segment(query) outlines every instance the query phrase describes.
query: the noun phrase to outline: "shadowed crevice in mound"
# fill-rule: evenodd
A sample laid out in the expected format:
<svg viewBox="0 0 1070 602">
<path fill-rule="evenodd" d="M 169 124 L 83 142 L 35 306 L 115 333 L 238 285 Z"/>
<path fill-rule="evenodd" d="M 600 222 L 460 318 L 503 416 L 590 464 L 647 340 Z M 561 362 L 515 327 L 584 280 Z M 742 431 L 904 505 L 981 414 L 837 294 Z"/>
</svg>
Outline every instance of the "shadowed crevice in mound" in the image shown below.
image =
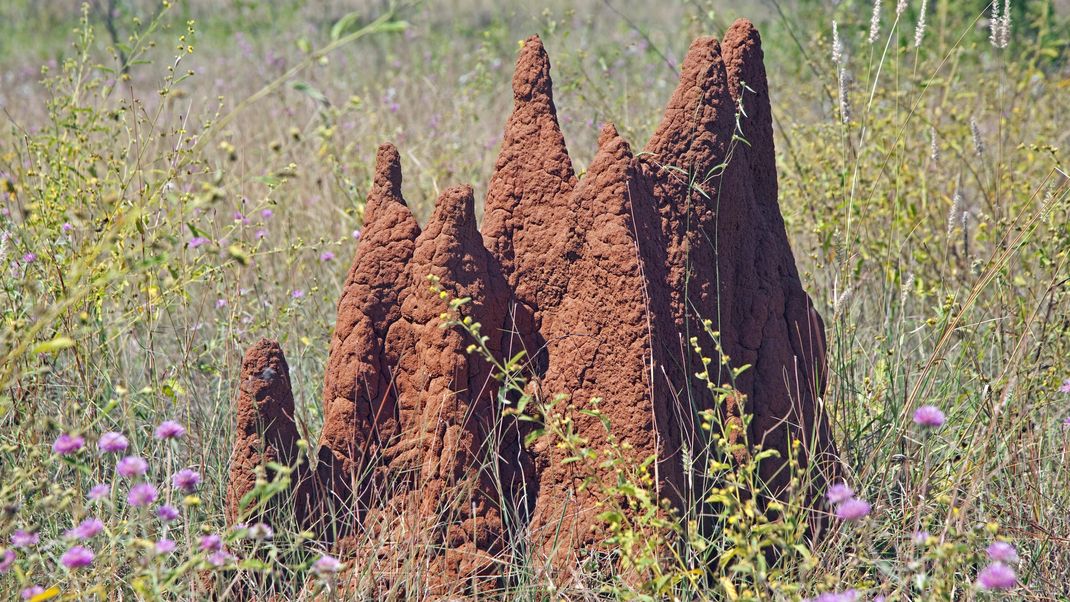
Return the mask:
<svg viewBox="0 0 1070 602">
<path fill-rule="evenodd" d="M 307 512 L 321 519 L 320 539 L 349 561 L 343 587 L 351 595 L 478 596 L 510 584 L 514 553 L 531 560 L 534 572 L 567 578 L 589 555 L 610 556 L 599 515 L 604 488 L 616 486 L 617 468 L 603 463 L 613 441 L 627 443 L 614 450 L 628 471 L 656 456 L 648 483 L 659 501 L 666 500 L 708 535 L 716 532 L 708 511 L 708 436 L 700 426 L 703 411 L 719 411 L 728 424 L 739 426 L 741 409 L 755 416 L 746 433 L 752 453 L 758 445 L 780 452 L 759 467 L 769 491 L 757 492 L 764 502 L 788 491 L 787 460 L 794 439 L 802 440 L 800 463 L 836 472 L 838 462 L 819 398 L 825 386 L 824 326 L 803 289 L 779 209 L 769 95 L 759 35 L 742 19 L 726 32 L 723 42 L 703 36 L 692 43 L 660 126 L 638 156 L 612 125 L 603 128 L 597 153 L 582 180 L 577 181 L 557 122 L 548 57 L 537 36 L 524 41 L 513 80 L 514 106 L 488 191 L 482 234 L 477 229 L 470 186 L 446 189 L 422 233 L 402 197 L 399 153 L 389 144 L 379 148 L 363 238 L 343 289 L 324 382 L 325 423 Z M 482 355 L 465 353 L 473 339 L 459 327 L 442 325 L 448 298 L 471 298 L 457 311 L 479 324 L 491 353 L 504 360 L 526 349 L 529 390 L 569 418 L 571 432 L 598 456 L 595 462 L 569 463 L 574 452 L 548 434 L 521 445 L 527 432 L 503 412 L 498 379 Z M 701 356 L 718 357 L 703 321 L 708 320 L 733 368 L 749 365 L 734 381 L 728 369 L 710 364 L 710 381 L 738 389 L 721 404 L 697 375 L 706 369 Z M 234 466 L 243 465 L 247 443 L 239 439 Z M 743 431 L 729 429 L 730 442 L 741 442 Z M 819 476 L 808 493 L 824 489 Z"/>
</svg>

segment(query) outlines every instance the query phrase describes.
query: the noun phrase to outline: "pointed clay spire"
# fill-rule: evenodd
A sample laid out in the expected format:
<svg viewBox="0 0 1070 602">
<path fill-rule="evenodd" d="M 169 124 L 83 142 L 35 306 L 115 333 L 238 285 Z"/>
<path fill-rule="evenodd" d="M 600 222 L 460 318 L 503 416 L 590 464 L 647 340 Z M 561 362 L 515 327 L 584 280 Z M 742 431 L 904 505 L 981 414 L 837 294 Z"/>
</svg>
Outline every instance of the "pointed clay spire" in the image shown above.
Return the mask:
<svg viewBox="0 0 1070 602">
<path fill-rule="evenodd" d="M 516 447 L 500 440 L 498 408 L 495 401 L 496 385 L 490 367 L 478 354 L 465 352 L 472 338 L 459 327 L 444 328 L 440 314 L 449 310 L 448 301 L 430 289 L 429 274 L 439 277 L 437 284 L 451 298 L 472 298 L 458 311 L 481 325 L 481 332 L 491 335 L 502 328 L 508 290 L 476 227 L 472 187 L 458 185 L 443 192 L 424 231 L 419 236 L 409 269 L 410 285 L 403 300 L 401 320 L 390 329 L 386 354 L 398 358 L 395 383 L 402 437 L 385 454 L 390 461 L 388 472 L 396 480 L 387 487 L 391 497 L 383 523 L 404 525 L 401 532 L 429 543 L 421 563 L 430 566 L 427 588 L 437 596 L 450 592 L 471 595 L 501 585 L 497 558 L 506 551 L 501 507 L 508 507 L 509 490 L 501 500 L 494 475 L 499 475 L 507 491 L 518 466 L 508 461 L 494 468 L 502 455 L 497 450 Z M 493 337 L 489 345 L 496 350 Z"/>
<path fill-rule="evenodd" d="M 562 230 L 568 231 L 573 216 L 566 198 L 575 185 L 574 172 L 559 125 L 553 100 L 549 61 L 539 37 L 533 36 L 525 41 L 518 57 L 513 81 L 514 109 L 506 124 L 503 142 L 489 186 L 484 208 L 482 231 L 486 247 L 501 265 L 503 274 L 512 288 L 517 305 L 511 319 L 519 337 L 506 338 L 502 346 L 510 355 L 526 347 L 531 358 L 542 344 L 534 334 L 541 296 L 553 297 L 562 287 L 562 275 L 551 273 L 545 264 L 550 249 Z"/>
<path fill-rule="evenodd" d="M 254 489 L 257 480 L 256 469 L 263 466 L 269 480 L 273 478 L 266 466 L 271 462 L 292 466 L 298 462 L 297 442 L 299 437 L 294 420 L 294 405 L 287 363 L 277 342 L 262 338 L 247 350 L 243 359 L 236 408 L 235 440 L 230 463 L 230 476 L 228 484 L 226 513 L 228 525 L 241 521 L 265 519 L 258 516 L 253 517 L 243 514 L 240 502 L 245 495 Z M 303 462 L 291 479 L 296 488 L 303 480 L 308 465 Z M 294 507 L 300 521 L 306 508 Z"/>
<path fill-rule="evenodd" d="M 601 397 L 599 408 L 616 440 L 628 442 L 629 462 L 638 465 L 651 455 L 672 456 L 666 448 L 669 436 L 658 436 L 659 426 L 670 433 L 668 395 L 656 395 L 650 378 L 652 355 L 647 273 L 638 252 L 634 205 L 651 206 L 636 178 L 631 148 L 611 124 L 604 127 L 599 138 L 599 149 L 569 201 L 579 214 L 575 234 L 564 254 L 557 254 L 557 267 L 571 274 L 559 305 L 544 311 L 542 326 L 548 349 L 549 364 L 540 385 L 544 396 L 564 394 L 577 410 L 593 409 L 592 398 Z M 554 567 L 576 567 L 578 553 L 597 548 L 606 535 L 597 517 L 605 486 L 610 487 L 616 475 L 604 474 L 591 465 L 581 466 L 564 462 L 571 452 L 543 442 L 535 443 L 539 454 L 539 500 L 529 529 L 537 549 Z M 603 450 L 609 445 L 605 427 L 598 418 L 572 411 L 575 433 L 589 442 L 592 449 Z M 651 466 L 651 478 L 658 471 Z"/>
<path fill-rule="evenodd" d="M 342 506 L 348 503 L 350 483 L 366 479 L 368 469 L 376 460 L 386 440 L 396 435 L 395 401 L 390 391 L 390 378 L 395 360 L 384 353 L 384 345 L 389 327 L 400 318 L 400 294 L 408 285 L 408 268 L 420 230 L 400 191 L 401 176 L 398 152 L 391 144 L 383 144 L 378 151 L 374 182 L 366 204 L 364 230 L 338 304 L 336 323 L 325 372 L 324 395 L 325 420 L 320 442 L 320 476 L 322 481 L 334 483 L 335 497 Z"/>
</svg>

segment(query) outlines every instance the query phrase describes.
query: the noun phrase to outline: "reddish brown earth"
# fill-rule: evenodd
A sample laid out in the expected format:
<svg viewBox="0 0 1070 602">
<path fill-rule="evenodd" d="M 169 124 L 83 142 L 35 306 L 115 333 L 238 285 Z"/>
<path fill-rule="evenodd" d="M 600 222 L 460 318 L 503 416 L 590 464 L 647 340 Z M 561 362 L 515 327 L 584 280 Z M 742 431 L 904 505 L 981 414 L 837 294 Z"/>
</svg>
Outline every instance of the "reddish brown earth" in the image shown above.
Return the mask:
<svg viewBox="0 0 1070 602">
<path fill-rule="evenodd" d="M 461 185 L 444 191 L 422 233 L 402 197 L 399 156 L 391 145 L 381 146 L 365 211 L 365 230 L 340 299 L 324 382 L 325 421 L 314 475 L 294 494 L 324 543 L 351 561 L 345 582 L 352 592 L 468 597 L 506 584 L 511 551 L 523 548 L 536 564 L 567 575 L 605 540 L 600 490 L 648 458 L 655 495 L 691 517 L 703 512 L 708 435 L 699 427 L 703 410 L 720 411 L 726 424 L 741 426 L 740 411 L 754 416 L 746 432 L 732 430 L 731 441 L 778 450 L 781 457 L 764 460 L 759 471 L 769 486 L 762 499 L 785 493 L 789 480 L 784 468 L 792 439 L 802 440 L 802 464 L 835 471 L 838 461 L 819 400 L 825 384 L 824 326 L 802 286 L 780 213 L 768 87 L 758 32 L 741 19 L 722 38 L 695 39 L 681 68 L 680 84 L 670 99 L 662 122 L 640 155 L 608 124 L 585 176 L 577 181 L 556 116 L 548 56 L 537 36 L 524 41 L 513 80 L 514 104 L 488 191 L 481 233 L 477 228 L 472 190 Z M 286 367 L 278 347 L 262 342 L 251 348 L 243 370 L 230 499 L 249 489 L 252 467 L 266 458 L 296 459 L 289 380 L 256 378 L 268 361 Z M 478 354 L 465 353 L 472 339 L 458 327 L 442 327 L 447 301 L 429 287 L 432 274 L 448 298 L 471 298 L 458 315 L 479 323 L 492 355 L 504 359 L 525 350 L 524 378 L 549 412 L 569 419 L 578 441 L 598 454 L 599 461 L 569 463 L 573 451 L 549 434 L 520 445 L 529 428 L 504 413 L 493 368 Z M 709 320 L 732 367 L 750 365 L 736 378 L 713 362 L 710 379 L 738 390 L 718 405 L 696 375 L 704 366 L 689 342 L 694 336 L 707 356 L 718 357 L 702 320 Z M 733 141 L 740 104 L 746 113 L 738 122 L 748 145 Z M 599 467 L 612 446 L 623 463 Z M 824 487 L 818 475 L 810 495 Z"/>
</svg>

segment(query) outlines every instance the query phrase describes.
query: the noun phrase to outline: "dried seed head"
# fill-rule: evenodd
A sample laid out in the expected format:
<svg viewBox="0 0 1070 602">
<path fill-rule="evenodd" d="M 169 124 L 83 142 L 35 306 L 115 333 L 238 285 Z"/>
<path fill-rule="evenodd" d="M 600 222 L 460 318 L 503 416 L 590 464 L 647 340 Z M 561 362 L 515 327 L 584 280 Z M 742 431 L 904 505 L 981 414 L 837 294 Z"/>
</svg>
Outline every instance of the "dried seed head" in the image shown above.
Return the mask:
<svg viewBox="0 0 1070 602">
<path fill-rule="evenodd" d="M 985 151 L 985 147 L 979 126 L 975 120 L 971 118 L 970 125 L 975 151 L 978 156 L 983 156 Z"/>
<path fill-rule="evenodd" d="M 843 62 L 843 47 L 838 32 L 838 26 L 835 20 L 832 23 L 832 51 L 831 58 L 834 65 L 840 66 Z"/>
<path fill-rule="evenodd" d="M 875 43 L 880 32 L 880 22 L 881 0 L 874 0 L 873 10 L 871 20 L 868 42 L 871 44 Z"/>
<path fill-rule="evenodd" d="M 927 4 L 928 0 L 923 0 L 920 9 L 915 31 L 914 44 L 915 48 L 920 48 L 923 38 L 926 25 L 926 18 Z"/>
</svg>

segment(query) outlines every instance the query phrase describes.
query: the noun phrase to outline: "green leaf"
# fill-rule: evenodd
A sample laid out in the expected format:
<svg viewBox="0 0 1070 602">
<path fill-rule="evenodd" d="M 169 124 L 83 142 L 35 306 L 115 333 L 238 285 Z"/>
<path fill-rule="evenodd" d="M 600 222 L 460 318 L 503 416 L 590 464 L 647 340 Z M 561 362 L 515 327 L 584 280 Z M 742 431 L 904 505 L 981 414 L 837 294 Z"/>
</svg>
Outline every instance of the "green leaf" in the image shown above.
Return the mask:
<svg viewBox="0 0 1070 602">
<path fill-rule="evenodd" d="M 332 27 L 330 33 L 330 37 L 332 41 L 336 41 L 346 34 L 356 29 L 355 25 L 359 24 L 360 16 L 357 12 L 351 12 L 340 18 Z"/>
<path fill-rule="evenodd" d="M 325 95 L 317 89 L 305 82 L 295 82 L 291 84 L 292 89 L 302 93 L 320 103 L 326 105 L 330 105 L 329 101 Z"/>
</svg>

